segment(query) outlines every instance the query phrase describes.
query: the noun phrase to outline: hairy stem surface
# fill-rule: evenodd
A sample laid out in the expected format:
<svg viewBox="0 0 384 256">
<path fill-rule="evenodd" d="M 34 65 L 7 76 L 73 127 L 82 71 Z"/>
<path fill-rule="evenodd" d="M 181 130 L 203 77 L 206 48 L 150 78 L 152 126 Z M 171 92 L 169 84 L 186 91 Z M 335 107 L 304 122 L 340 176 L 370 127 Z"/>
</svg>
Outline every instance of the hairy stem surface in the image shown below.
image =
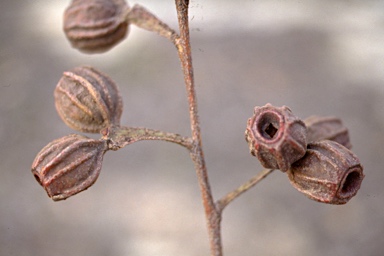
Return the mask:
<svg viewBox="0 0 384 256">
<path fill-rule="evenodd" d="M 180 34 L 180 39 L 175 41 L 182 67 L 188 98 L 192 137 L 195 146 L 191 152 L 191 159 L 193 160 L 201 192 L 207 223 L 210 243 L 211 255 L 214 256 L 222 256 L 222 251 L 221 236 L 220 227 L 221 217 L 216 208 L 210 187 L 202 146 L 201 134 L 198 115 L 196 95 L 194 81 L 192 61 L 190 41 L 188 15 L 189 0 L 175 0 L 176 5 Z"/>
<path fill-rule="evenodd" d="M 110 150 L 117 150 L 126 146 L 134 143 L 138 141 L 147 140 L 158 140 L 170 142 L 181 145 L 190 151 L 193 149 L 193 142 L 191 138 L 182 136 L 178 134 L 166 132 L 158 130 L 151 129 L 145 128 L 129 127 L 121 126 L 111 126 L 101 131 L 104 140 L 108 140 L 108 146 Z"/>
<path fill-rule="evenodd" d="M 132 8 L 128 10 L 126 14 L 126 18 L 130 24 L 133 24 L 143 29 L 153 32 L 157 33 L 157 34 L 170 40 L 174 43 L 178 37 L 177 33 L 153 14 L 145 8 L 139 4 L 135 4 Z"/>
<path fill-rule="evenodd" d="M 253 177 L 243 184 L 241 185 L 236 189 L 231 192 L 230 192 L 219 200 L 216 203 L 218 211 L 221 213 L 227 205 L 237 198 L 242 194 L 250 189 L 274 171 L 273 169 L 265 169 Z"/>
</svg>

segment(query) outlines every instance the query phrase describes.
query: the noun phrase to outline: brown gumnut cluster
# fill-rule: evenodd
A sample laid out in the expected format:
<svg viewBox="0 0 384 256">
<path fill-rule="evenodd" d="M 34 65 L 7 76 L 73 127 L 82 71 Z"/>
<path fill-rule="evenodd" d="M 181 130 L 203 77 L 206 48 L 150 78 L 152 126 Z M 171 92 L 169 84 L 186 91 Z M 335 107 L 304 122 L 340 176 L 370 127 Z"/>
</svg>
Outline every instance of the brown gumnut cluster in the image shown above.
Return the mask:
<svg viewBox="0 0 384 256">
<path fill-rule="evenodd" d="M 59 115 L 66 125 L 77 131 L 91 133 L 99 133 L 113 126 L 119 126 L 123 107 L 122 100 L 118 88 L 112 79 L 105 74 L 89 66 L 80 66 L 64 73 L 57 85 L 54 94 L 56 108 Z M 88 188 L 96 182 L 100 172 L 104 153 L 109 150 L 108 140 L 103 137 L 98 140 L 75 134 L 71 134 L 50 142 L 37 155 L 32 165 L 32 172 L 39 184 L 44 187 L 49 197 L 56 201 L 63 200 Z M 109 50 L 123 40 L 129 32 L 129 22 L 126 15 L 129 10 L 128 4 L 123 0 L 73 0 L 63 15 L 63 28 L 67 38 L 73 47 L 85 53 L 101 53 Z"/>
<path fill-rule="evenodd" d="M 261 107 L 255 107 L 253 116 L 248 121 L 245 136 L 250 148 L 251 154 L 257 157 L 264 168 L 277 169 L 286 172 L 291 183 L 296 189 L 312 199 L 320 202 L 332 204 L 346 204 L 358 191 L 364 177 L 363 168 L 358 159 L 351 151 L 351 146 L 347 129 L 338 118 L 314 116 L 308 118 L 303 121 L 296 117 L 288 107 L 276 107 L 268 104 Z"/>
<path fill-rule="evenodd" d="M 83 136 L 72 134 L 53 141 L 43 148 L 36 157 L 32 165 L 32 172 L 39 184 L 43 186 L 49 197 L 56 201 L 65 199 L 90 187 L 97 179 L 101 169 L 102 161 L 105 152 L 109 150 L 115 150 L 120 147 L 113 146 L 108 136 L 120 127 L 120 122 L 123 106 L 118 87 L 107 75 L 89 66 L 80 66 L 64 73 L 57 85 L 54 94 L 56 108 L 59 115 L 66 125 L 75 130 L 88 133 L 102 133 L 101 139 L 96 140 Z M 63 30 L 72 47 L 86 54 L 106 52 L 123 40 L 128 35 L 130 23 L 136 24 L 138 17 L 142 16 L 149 19 L 154 17 L 145 12 L 144 8 L 136 6 L 132 8 L 123 0 L 72 0 L 63 17 Z"/>
<path fill-rule="evenodd" d="M 252 155 L 256 156 L 265 168 L 278 169 L 287 174 L 292 185 L 313 200 L 333 204 L 344 204 L 357 194 L 364 176 L 363 168 L 358 159 L 351 151 L 351 146 L 347 129 L 338 118 L 314 116 L 308 118 L 303 121 L 296 117 L 288 107 L 276 107 L 269 104 L 262 107 L 255 107 L 254 114 L 248 121 L 245 134 Z M 55 105 L 59 115 L 69 127 L 81 132 L 102 133 L 119 126 L 123 106 L 118 87 L 108 76 L 90 66 L 80 66 L 64 73 L 54 90 Z M 38 153 L 32 165 L 32 172 L 39 184 L 43 186 L 49 197 L 56 201 L 65 199 L 90 187 L 98 178 L 105 152 L 112 148 L 106 135 L 98 140 L 75 134 L 71 134 L 51 142 Z M 73 0 L 65 12 L 63 26 L 66 36 L 74 48 L 86 53 L 100 53 L 109 50 L 125 38 L 129 31 L 129 25 L 135 23 L 135 17 L 128 14 L 132 11 L 124 0 Z"/>
<path fill-rule="evenodd" d="M 70 71 L 64 73 L 57 85 L 54 93 L 56 109 L 64 122 L 70 127 L 80 132 L 99 133 L 103 130 L 113 125 L 118 126 L 122 112 L 122 100 L 118 88 L 111 78 L 97 70 L 90 67 L 84 66 L 75 68 Z M 51 142 L 42 149 L 36 157 L 32 165 L 32 172 L 39 184 L 44 187 L 49 197 L 56 201 L 65 199 L 82 191 L 85 190 L 95 183 L 99 175 L 102 165 L 103 156 L 108 149 L 108 141 L 103 138 L 96 140 L 80 135 L 72 134 L 58 139 Z"/>
</svg>

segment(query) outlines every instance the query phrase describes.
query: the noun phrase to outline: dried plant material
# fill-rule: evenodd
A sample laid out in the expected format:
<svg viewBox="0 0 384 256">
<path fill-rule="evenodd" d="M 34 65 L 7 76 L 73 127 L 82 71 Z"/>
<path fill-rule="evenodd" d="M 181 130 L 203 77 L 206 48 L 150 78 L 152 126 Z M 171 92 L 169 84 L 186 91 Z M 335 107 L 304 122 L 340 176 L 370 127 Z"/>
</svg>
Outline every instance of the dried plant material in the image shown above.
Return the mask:
<svg viewBox="0 0 384 256">
<path fill-rule="evenodd" d="M 308 149 L 306 155 L 301 159 L 293 164 L 288 172 L 288 176 L 293 186 L 299 191 L 303 193 L 310 198 L 317 201 L 330 204 L 346 204 L 358 191 L 364 178 L 363 169 L 358 158 L 348 149 L 335 141 L 324 140 L 324 141 L 312 143 L 308 145 Z"/>
<path fill-rule="evenodd" d="M 348 129 L 343 125 L 341 119 L 335 117 L 327 116 L 329 117 L 315 116 L 311 116 L 304 120 L 307 127 L 307 137 L 308 143 L 324 140 L 330 140 L 335 141 L 346 147 L 350 150 L 352 147 L 350 141 Z"/>
<path fill-rule="evenodd" d="M 103 129 L 113 124 L 117 125 L 120 123 L 120 119 L 122 112 L 122 100 L 118 88 L 112 79 L 94 68 L 85 66 L 75 68 L 71 71 L 65 72 L 58 83 L 54 92 L 55 101 L 55 105 L 58 112 L 63 121 L 70 127 L 76 130 L 83 132 L 98 133 Z"/>
<path fill-rule="evenodd" d="M 107 148 L 106 141 L 102 140 L 95 140 L 80 135 L 72 134 L 53 141 L 44 147 L 37 155 L 32 165 L 32 172 L 39 184 L 44 187 L 49 197 L 55 201 L 67 199 L 69 197 L 89 188 L 98 178 L 102 165 L 103 156 Z"/>
<path fill-rule="evenodd" d="M 288 107 L 275 107 L 269 104 L 262 107 L 255 107 L 253 116 L 248 119 L 245 135 L 252 154 L 258 158 L 263 166 L 270 169 L 264 170 L 218 200 L 213 197 L 203 150 L 192 58 L 189 19 L 189 0 L 175 0 L 180 35 L 144 7 L 136 5 L 131 8 L 122 0 L 74 0 L 64 14 L 64 30 L 73 47 L 88 53 L 104 52 L 122 40 L 128 32 L 128 26 L 132 25 L 153 32 L 170 40 L 177 51 L 182 69 L 187 95 L 191 134 L 189 138 L 178 134 L 151 129 L 119 126 L 122 112 L 122 101 L 117 87 L 112 79 L 91 67 L 79 67 L 64 73 L 55 90 L 55 104 L 60 116 L 68 126 L 79 131 L 100 133 L 102 137 L 97 140 L 78 135 L 71 135 L 55 140 L 42 149 L 33 162 L 32 173 L 53 200 L 63 200 L 88 188 L 96 181 L 100 172 L 104 153 L 108 150 L 118 150 L 133 143 L 144 140 L 160 140 L 175 143 L 187 149 L 194 164 L 203 204 L 206 219 L 211 255 L 222 256 L 221 225 L 224 208 L 245 192 L 252 188 L 276 169 L 286 172 L 294 187 L 316 201 L 333 204 L 344 204 L 357 193 L 364 177 L 362 166 L 356 156 L 339 142 L 348 147 L 349 139 L 346 129 L 338 119 L 315 117 L 306 120 L 309 127 L 292 113 Z"/>
<path fill-rule="evenodd" d="M 73 47 L 85 53 L 101 53 L 107 51 L 124 39 L 128 33 L 129 25 L 125 17 L 126 13 L 129 8 L 127 4 L 124 0 L 73 0 L 71 5 L 65 10 L 63 24 L 65 34 Z"/>
<path fill-rule="evenodd" d="M 153 32 L 157 33 L 159 35 L 169 39 L 174 43 L 179 37 L 177 33 L 165 23 L 163 22 L 153 14 L 145 8 L 139 4 L 135 4 L 127 13 L 126 17 L 129 23 L 130 24 L 135 25 L 140 28 Z"/>
<path fill-rule="evenodd" d="M 307 145 L 306 140 L 307 133 L 305 125 L 302 121 L 292 114 L 291 110 L 287 106 L 279 107 L 275 107 L 269 104 L 262 107 L 255 107 L 253 116 L 248 120 L 246 132 L 246 139 L 249 144 L 251 154 L 257 156 L 262 165 L 266 168 L 279 169 L 284 172 L 288 170 L 291 164 L 305 155 Z"/>
</svg>

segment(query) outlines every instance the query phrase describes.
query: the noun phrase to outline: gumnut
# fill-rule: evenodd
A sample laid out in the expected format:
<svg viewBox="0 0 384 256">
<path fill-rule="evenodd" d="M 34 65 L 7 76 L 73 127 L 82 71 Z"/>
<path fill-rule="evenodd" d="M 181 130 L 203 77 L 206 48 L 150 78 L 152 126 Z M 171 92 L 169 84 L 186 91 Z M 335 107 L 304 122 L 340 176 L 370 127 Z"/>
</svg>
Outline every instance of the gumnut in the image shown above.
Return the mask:
<svg viewBox="0 0 384 256">
<path fill-rule="evenodd" d="M 102 140 L 94 140 L 80 135 L 72 134 L 53 141 L 44 147 L 37 155 L 32 165 L 32 172 L 37 181 L 46 191 L 49 197 L 56 201 L 63 200 L 82 191 L 87 189 L 94 184 L 98 177 L 102 166 L 103 156 L 107 149 L 106 141 Z"/>
<path fill-rule="evenodd" d="M 303 120 L 307 127 L 307 137 L 308 143 L 324 140 L 331 140 L 337 142 L 351 150 L 352 147 L 350 141 L 348 129 L 342 123 L 341 119 L 335 117 L 329 116 L 325 117 L 321 116 L 311 116 Z"/>
<path fill-rule="evenodd" d="M 66 36 L 73 47 L 85 53 L 101 53 L 107 51 L 124 39 L 128 33 L 129 25 L 125 16 L 129 7 L 124 0 L 73 0 L 70 5 L 65 11 L 63 21 L 63 28 Z"/>
<path fill-rule="evenodd" d="M 304 194 L 311 199 L 319 202 L 338 205 L 347 203 L 358 191 L 364 177 L 363 168 L 358 158 L 347 148 L 336 142 L 328 140 L 325 140 L 309 144 L 307 152 L 305 156 L 293 164 L 287 173 L 293 187 Z"/>
<path fill-rule="evenodd" d="M 113 80 L 101 72 L 91 67 L 84 66 L 75 68 L 70 71 L 64 72 L 62 77 L 59 81 L 54 92 L 55 104 L 58 114 L 67 125 L 73 129 L 83 132 L 98 133 L 104 128 L 108 127 L 112 124 L 119 125 L 122 112 L 122 101 L 119 90 Z"/>
<path fill-rule="evenodd" d="M 304 122 L 292 114 L 291 110 L 287 106 L 280 107 L 276 107 L 269 104 L 264 105 L 266 106 L 259 107 L 255 107 L 253 116 L 248 119 L 247 127 L 245 133 L 247 142 L 248 142 L 251 154 L 257 157 L 262 165 L 266 168 L 279 169 L 285 173 L 290 168 L 291 164 L 305 155 L 307 144 L 306 140 L 307 132 Z"/>
</svg>

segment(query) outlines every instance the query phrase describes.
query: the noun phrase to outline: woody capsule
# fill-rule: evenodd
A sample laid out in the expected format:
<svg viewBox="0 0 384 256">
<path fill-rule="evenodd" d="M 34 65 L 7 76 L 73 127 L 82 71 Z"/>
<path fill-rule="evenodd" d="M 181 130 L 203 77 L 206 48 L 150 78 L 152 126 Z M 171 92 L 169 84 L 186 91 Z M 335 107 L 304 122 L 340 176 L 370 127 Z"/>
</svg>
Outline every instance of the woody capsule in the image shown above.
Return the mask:
<svg viewBox="0 0 384 256">
<path fill-rule="evenodd" d="M 64 200 L 78 193 L 87 189 L 94 184 L 98 177 L 102 166 L 103 157 L 107 149 L 107 142 L 104 140 L 96 140 L 83 136 L 75 134 L 71 134 L 55 140 L 46 145 L 37 155 L 32 165 L 32 172 L 37 181 L 46 191 L 49 197 L 55 201 Z"/>
<path fill-rule="evenodd" d="M 364 176 L 362 167 L 358 158 L 348 149 L 335 141 L 325 140 L 319 142 L 309 143 L 306 155 L 298 161 L 293 164 L 287 173 L 291 183 L 296 189 L 315 201 L 332 204 L 345 204 L 357 193 L 360 188 Z"/>
<path fill-rule="evenodd" d="M 128 4 L 123 0 L 72 0 L 71 4 L 65 11 L 63 19 L 63 27 L 65 34 L 73 48 L 77 49 L 82 52 L 90 54 L 106 52 L 122 41 L 127 35 L 129 31 L 129 24 L 125 17 L 126 13 L 129 8 Z"/>
<path fill-rule="evenodd" d="M 283 172 L 286 172 L 290 167 L 292 163 L 298 160 L 305 155 L 307 143 L 306 141 L 307 135 L 307 131 L 304 122 L 294 115 L 289 108 L 285 106 L 281 107 L 275 107 L 270 104 L 266 104 L 265 106 L 254 108 L 254 115 L 248 119 L 247 128 L 245 133 L 247 141 L 249 145 L 251 154 L 257 157 L 262 165 L 266 168 L 275 169 L 279 169 Z"/>
<path fill-rule="evenodd" d="M 64 72 L 56 87 L 54 92 L 55 104 L 58 114 L 67 125 L 71 128 L 78 131 L 90 133 L 98 133 L 103 129 L 111 125 L 119 125 L 123 107 L 122 99 L 120 95 L 119 89 L 113 80 L 108 76 L 95 68 L 88 66 L 80 66 L 74 68 L 69 71 Z"/>
<path fill-rule="evenodd" d="M 277 169 L 286 172 L 293 187 L 311 199 L 320 202 L 331 204 L 344 204 L 357 194 L 364 177 L 363 168 L 358 158 L 352 152 L 347 128 L 341 124 L 341 120 L 333 117 L 327 117 L 313 116 L 303 121 L 293 115 L 290 109 L 286 107 L 276 107 L 268 104 L 261 107 L 255 107 L 253 116 L 248 120 L 246 132 L 246 139 L 249 145 L 251 154 L 257 157 L 264 168 Z"/>
</svg>

